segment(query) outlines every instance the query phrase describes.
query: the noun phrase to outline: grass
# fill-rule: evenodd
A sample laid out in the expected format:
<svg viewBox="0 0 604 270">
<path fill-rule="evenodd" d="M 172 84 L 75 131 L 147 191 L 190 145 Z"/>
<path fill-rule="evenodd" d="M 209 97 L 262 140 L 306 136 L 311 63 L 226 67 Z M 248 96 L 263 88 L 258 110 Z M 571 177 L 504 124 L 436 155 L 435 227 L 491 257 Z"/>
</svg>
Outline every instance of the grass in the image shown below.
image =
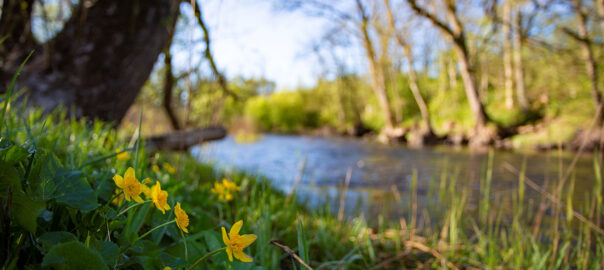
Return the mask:
<svg viewBox="0 0 604 270">
<path fill-rule="evenodd" d="M 242 234 L 255 234 L 257 239 L 245 252 L 254 258 L 253 263 L 229 262 L 226 252 L 218 252 L 202 262 L 196 269 L 304 269 L 300 260 L 314 269 L 485 268 L 580 269 L 597 269 L 604 265 L 604 236 L 601 232 L 602 206 L 602 165 L 599 159 L 594 160 L 595 187 L 591 193 L 576 195 L 572 187 L 579 179 L 559 179 L 540 188 L 519 169 L 508 168 L 519 176 L 515 191 L 504 196 L 491 189 L 491 173 L 494 167 L 492 154 L 485 165 L 483 178 L 478 185 L 478 196 L 472 196 L 477 187 L 460 179 L 453 168 L 443 170 L 437 183 L 430 185 L 431 208 L 418 210 L 415 174 L 411 189 L 400 194 L 402 213 L 399 220 L 380 219 L 370 224 L 360 216 L 340 223 L 328 205 L 311 210 L 298 203 L 294 193 L 291 199 L 271 187 L 269 180 L 235 171 L 220 171 L 207 164 L 201 164 L 186 153 L 147 153 L 135 134 L 119 134 L 109 125 L 95 121 L 68 119 L 61 109 L 46 115 L 38 110 L 28 110 L 16 103 L 8 107 L 0 132 L 0 217 L 2 221 L 1 262 L 5 268 L 108 269 L 140 269 L 187 268 L 204 255 L 225 247 L 221 234 L 221 227 L 228 229 L 238 220 L 243 220 Z M 175 219 L 173 210 L 162 213 L 149 202 L 138 204 L 133 201 L 113 205 L 117 187 L 112 179 L 115 174 L 123 175 L 128 167 L 133 167 L 139 180 L 147 178 L 161 183 L 161 188 L 169 193 L 168 202 L 172 209 L 179 201 L 191 221 L 186 235 L 174 224 L 162 225 Z M 232 201 L 222 201 L 211 191 L 215 182 L 224 178 L 232 181 L 242 189 L 234 192 Z M 131 158 L 125 161 L 117 158 L 117 148 L 128 150 Z M 574 203 L 577 196 L 584 197 L 583 204 Z M 290 248 L 296 259 L 284 248 L 270 242 Z"/>
</svg>

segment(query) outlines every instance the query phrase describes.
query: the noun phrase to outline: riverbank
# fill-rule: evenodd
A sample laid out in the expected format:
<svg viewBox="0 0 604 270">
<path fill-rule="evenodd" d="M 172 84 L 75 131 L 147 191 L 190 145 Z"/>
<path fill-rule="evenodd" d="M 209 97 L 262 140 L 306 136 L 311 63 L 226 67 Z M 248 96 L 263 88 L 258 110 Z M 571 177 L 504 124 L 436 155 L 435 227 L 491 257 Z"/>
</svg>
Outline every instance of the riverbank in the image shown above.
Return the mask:
<svg viewBox="0 0 604 270">
<path fill-rule="evenodd" d="M 490 147 L 502 150 L 515 150 L 530 149 L 542 151 L 562 149 L 568 151 L 586 151 L 591 152 L 602 149 L 604 138 L 603 128 L 595 126 L 580 126 L 558 125 L 547 127 L 541 124 L 522 126 L 515 128 L 514 135 L 502 139 L 494 135 L 494 139 L 487 145 L 471 148 L 481 148 Z M 427 133 L 425 129 L 420 127 L 410 128 L 398 128 L 377 132 L 361 127 L 345 132 L 339 132 L 334 127 L 325 126 L 320 128 L 302 130 L 298 132 L 278 133 L 276 134 L 327 137 L 340 137 L 358 139 L 364 141 L 372 141 L 394 145 L 407 145 L 411 147 L 417 147 L 441 145 L 460 146 L 471 146 L 471 135 L 460 133 L 449 133 L 433 134 Z M 235 135 L 245 141 L 253 142 L 261 136 L 257 131 L 238 128 L 232 130 Z"/>
<path fill-rule="evenodd" d="M 314 268 L 383 269 L 416 268 L 478 268 L 493 267 L 533 268 L 570 266 L 580 268 L 597 268 L 604 260 L 604 238 L 600 226 L 602 203 L 600 177 L 585 205 L 573 205 L 573 177 L 552 191 L 550 185 L 543 186 L 543 192 L 531 193 L 533 183 L 519 171 L 517 195 L 501 198 L 491 187 L 492 158 L 479 185 L 479 204 L 472 203 L 468 196 L 474 192 L 472 186 L 459 180 L 455 172 L 443 171 L 433 191 L 438 208 L 416 208 L 418 200 L 417 177 L 412 177 L 410 189 L 398 193 L 402 206 L 411 210 L 397 220 L 379 219 L 370 227 L 364 217 L 339 218 L 326 204 L 313 210 L 300 205 L 295 192 L 288 195 L 274 189 L 271 182 L 233 170 L 218 170 L 181 153 L 159 153 L 149 157 L 131 133 L 116 132 L 109 125 L 97 122 L 66 120 L 62 111 L 44 117 L 39 111 L 27 113 L 14 105 L 1 125 L 0 155 L 2 168 L 2 219 L 11 226 L 1 234 L 6 245 L 2 258 L 9 268 L 68 266 L 93 269 L 142 267 L 147 268 L 186 268 L 205 254 L 225 247 L 221 235 L 221 226 L 229 230 L 235 221 L 242 220 L 241 234 L 255 234 L 257 239 L 244 251 L 253 258 L 253 263 L 229 262 L 226 252 L 220 252 L 203 262 L 199 268 L 222 269 L 248 269 L 254 266 L 262 266 L 268 269 L 302 268 L 284 249 L 270 243 L 275 241 L 291 248 L 298 258 Z M 124 176 L 129 184 L 158 187 L 167 193 L 169 209 L 161 212 L 141 190 L 139 195 L 147 200 L 141 203 L 121 196 L 116 175 Z M 230 179 L 231 196 L 222 196 L 216 185 L 223 183 L 222 178 Z M 498 208 L 500 200 L 510 200 L 513 209 Z M 601 163 L 596 159 L 596 174 L 601 175 Z M 525 205 L 544 205 L 536 212 Z M 128 167 L 133 167 L 136 175 L 127 176 Z M 182 210 L 188 217 L 184 224 Z"/>
</svg>

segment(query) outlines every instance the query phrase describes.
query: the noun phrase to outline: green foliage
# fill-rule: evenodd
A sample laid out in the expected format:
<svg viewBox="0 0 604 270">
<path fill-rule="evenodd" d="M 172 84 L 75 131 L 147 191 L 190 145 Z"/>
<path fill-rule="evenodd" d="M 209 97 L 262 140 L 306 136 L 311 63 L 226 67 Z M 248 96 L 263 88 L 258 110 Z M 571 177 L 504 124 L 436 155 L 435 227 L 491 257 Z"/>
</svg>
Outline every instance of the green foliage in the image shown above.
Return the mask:
<svg viewBox="0 0 604 270">
<path fill-rule="evenodd" d="M 109 269 L 105 263 L 102 256 L 95 250 L 87 247 L 82 243 L 75 241 L 70 241 L 70 242 L 54 245 L 45 256 L 41 266 L 44 267 L 51 267 L 55 269 L 74 269 L 72 270 L 81 269 Z"/>
<path fill-rule="evenodd" d="M 285 91 L 283 92 L 275 93 L 267 97 L 261 96 L 251 98 L 246 105 L 245 112 L 256 126 L 264 130 L 288 133 L 299 131 L 306 127 L 307 128 L 317 127 L 318 123 L 319 113 L 307 105 L 312 103 L 311 99 L 306 99 L 302 91 Z"/>
<path fill-rule="evenodd" d="M 188 156 L 165 154 L 147 156 L 142 145 L 136 155 L 132 146 L 128 147 L 109 125 L 98 122 L 90 124 L 83 120 L 65 120 L 65 114 L 59 111 L 44 115 L 37 110 L 26 113 L 23 107 L 12 104 L 3 124 L 12 127 L 0 133 L 0 200 L 3 206 L 0 216 L 6 215 L 5 209 L 10 209 L 10 231 L 2 235 L 10 246 L 3 248 L 0 260 L 20 269 L 26 266 L 66 269 L 144 268 L 149 269 L 187 267 L 208 252 L 225 247 L 220 234 L 220 227 L 226 227 L 238 220 L 244 220 L 243 233 L 258 234 L 258 240 L 245 251 L 255 259 L 254 263 L 229 262 L 223 250 L 203 263 L 211 269 L 249 269 L 259 265 L 269 269 L 280 269 L 284 262 L 289 262 L 283 251 L 269 244 L 270 240 L 279 239 L 288 246 L 296 247 L 300 240 L 305 247 L 302 251 L 310 264 L 317 264 L 309 259 L 309 250 L 330 250 L 323 254 L 313 255 L 313 261 L 337 261 L 365 255 L 360 251 L 350 254 L 356 244 L 347 240 L 356 233 L 349 227 L 343 227 L 327 212 L 310 212 L 294 201 L 288 201 L 283 194 L 272 189 L 266 180 L 235 172 L 221 172 Z M 190 225 L 184 239 L 179 229 L 173 224 L 174 214 L 171 210 L 163 214 L 151 205 L 149 201 L 139 204 L 132 201 L 118 204 L 117 187 L 112 179 L 115 174 L 123 175 L 127 167 L 135 167 L 137 179 L 149 178 L 161 182 L 162 190 L 169 192 L 168 203 L 173 207 L 178 201 L 189 215 Z M 220 201 L 211 191 L 213 182 L 227 177 L 242 188 L 231 202 Z M 129 160 L 117 159 L 116 148 L 124 149 L 131 155 Z M 165 162 L 179 164 L 173 173 Z M 342 243 L 335 248 L 331 244 L 336 242 Z M 365 263 L 352 268 L 365 268 Z M 21 128 L 13 128 L 22 123 Z"/>
</svg>

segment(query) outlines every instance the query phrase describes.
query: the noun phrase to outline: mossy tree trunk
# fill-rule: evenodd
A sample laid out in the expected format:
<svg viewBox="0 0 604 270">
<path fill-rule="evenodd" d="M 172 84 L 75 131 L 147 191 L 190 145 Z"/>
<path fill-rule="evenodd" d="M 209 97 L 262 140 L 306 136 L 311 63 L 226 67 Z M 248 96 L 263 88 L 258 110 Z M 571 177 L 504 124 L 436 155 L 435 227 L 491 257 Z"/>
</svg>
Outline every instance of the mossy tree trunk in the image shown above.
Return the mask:
<svg viewBox="0 0 604 270">
<path fill-rule="evenodd" d="M 62 105 L 73 110 L 76 117 L 85 117 L 118 122 L 122 119 L 150 74 L 158 56 L 165 47 L 175 22 L 172 18 L 178 14 L 179 1 L 169 0 L 139 0 L 123 1 L 97 0 L 91 7 L 79 6 L 60 32 L 45 44 L 35 44 L 36 51 L 21 73 L 18 87 L 26 88 L 30 103 L 49 109 Z M 3 56 L 3 74 L 10 74 L 19 63 L 15 63 L 16 59 Z M 14 56 L 30 52 L 30 48 L 24 46 L 9 48 Z M 15 21 L 18 29 L 31 22 Z M 7 84 L 7 76 L 2 76 L 0 84 Z M 20 16 L 14 16 L 13 20 L 18 20 Z M 44 50 L 52 47 L 52 51 Z"/>
</svg>

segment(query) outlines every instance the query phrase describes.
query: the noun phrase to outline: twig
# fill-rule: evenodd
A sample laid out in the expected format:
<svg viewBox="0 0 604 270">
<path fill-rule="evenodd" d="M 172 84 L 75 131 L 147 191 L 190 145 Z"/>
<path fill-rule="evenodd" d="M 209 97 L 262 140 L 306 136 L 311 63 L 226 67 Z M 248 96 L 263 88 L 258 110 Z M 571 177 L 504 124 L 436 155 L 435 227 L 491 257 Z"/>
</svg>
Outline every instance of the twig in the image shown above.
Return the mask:
<svg viewBox="0 0 604 270">
<path fill-rule="evenodd" d="M 450 268 L 458 270 L 459 268 L 449 261 L 444 257 L 436 250 L 429 247 L 421 243 L 413 241 L 406 241 L 405 244 L 406 246 L 420 250 L 425 252 L 430 253 L 436 258 L 440 260 L 443 264 Z"/>
<path fill-rule="evenodd" d="M 291 256 L 303 266 L 307 269 L 309 270 L 313 270 L 314 269 L 307 264 L 290 248 L 280 243 L 279 244 L 279 240 L 271 240 L 270 243 L 271 244 L 276 246 L 282 249 Z"/>
</svg>

